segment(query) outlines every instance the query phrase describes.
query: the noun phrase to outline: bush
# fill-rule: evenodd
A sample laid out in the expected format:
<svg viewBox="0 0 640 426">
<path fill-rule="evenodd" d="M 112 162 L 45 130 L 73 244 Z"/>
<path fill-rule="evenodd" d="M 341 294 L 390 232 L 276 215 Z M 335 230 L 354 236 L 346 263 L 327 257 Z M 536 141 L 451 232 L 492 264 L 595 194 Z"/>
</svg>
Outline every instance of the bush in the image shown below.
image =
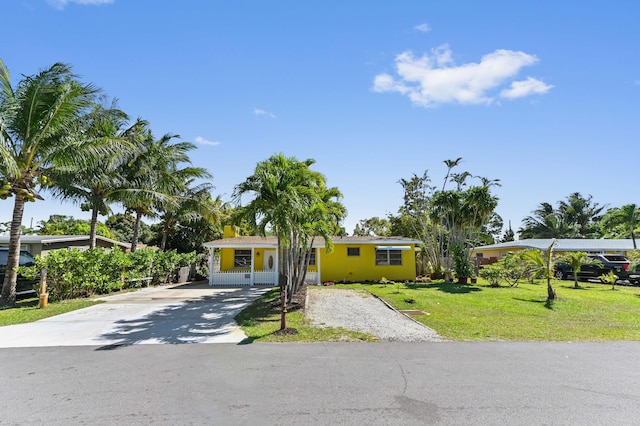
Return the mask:
<svg viewBox="0 0 640 426">
<path fill-rule="evenodd" d="M 91 296 L 118 291 L 124 288 L 139 287 L 147 282 L 139 278 L 151 277 L 150 285 L 158 285 L 173 282 L 180 267 L 193 265 L 202 261 L 202 255 L 195 253 L 179 254 L 174 251 L 166 252 L 156 251 L 147 248 L 131 253 L 125 253 L 118 249 L 97 248 L 84 251 L 68 249 L 50 251 L 46 257 L 36 256 L 36 266 L 28 268 L 21 268 L 20 272 L 27 277 L 36 277 L 42 268 L 47 268 L 47 286 L 50 300 L 53 301 Z"/>
</svg>

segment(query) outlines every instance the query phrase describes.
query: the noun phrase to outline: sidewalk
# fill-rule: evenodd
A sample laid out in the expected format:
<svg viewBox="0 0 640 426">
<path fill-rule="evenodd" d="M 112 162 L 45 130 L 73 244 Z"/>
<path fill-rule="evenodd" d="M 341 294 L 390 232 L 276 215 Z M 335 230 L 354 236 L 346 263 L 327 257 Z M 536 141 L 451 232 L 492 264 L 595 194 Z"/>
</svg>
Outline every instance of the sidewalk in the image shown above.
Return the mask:
<svg viewBox="0 0 640 426">
<path fill-rule="evenodd" d="M 90 307 L 30 323 L 0 327 L 0 348 L 17 347 L 67 346 L 116 346 L 138 344 L 224 343 L 241 342 L 246 336 L 234 321 L 234 317 L 257 297 L 269 290 L 262 288 L 212 288 L 202 282 L 189 284 L 145 288 L 137 291 L 96 298 L 105 302 Z"/>
</svg>

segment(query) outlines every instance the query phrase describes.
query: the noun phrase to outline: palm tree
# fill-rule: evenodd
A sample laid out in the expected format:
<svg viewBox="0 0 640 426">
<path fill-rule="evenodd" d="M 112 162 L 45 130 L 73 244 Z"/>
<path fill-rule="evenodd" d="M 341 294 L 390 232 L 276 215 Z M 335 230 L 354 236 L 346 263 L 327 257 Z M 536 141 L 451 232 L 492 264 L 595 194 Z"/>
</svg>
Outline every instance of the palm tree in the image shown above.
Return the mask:
<svg viewBox="0 0 640 426">
<path fill-rule="evenodd" d="M 523 253 L 523 259 L 528 262 L 532 268 L 533 272 L 545 279 L 547 282 L 548 301 L 552 301 L 556 299 L 556 293 L 551 283 L 553 276 L 553 250 L 557 242 L 554 238 L 547 250 L 543 252 L 539 250 L 528 250 Z"/>
<path fill-rule="evenodd" d="M 80 204 L 83 211 L 91 210 L 90 243 L 90 248 L 95 248 L 96 242 L 96 231 L 98 220 L 98 215 L 107 215 L 110 211 L 110 203 L 117 200 L 118 188 L 122 180 L 119 171 L 125 161 L 135 145 L 139 131 L 147 126 L 147 122 L 139 119 L 131 126 L 127 126 L 128 116 L 123 112 L 117 109 L 115 104 L 108 108 L 97 105 L 92 112 L 79 121 L 79 131 L 89 139 L 108 141 L 119 144 L 120 149 L 109 156 L 105 156 L 90 167 L 70 172 L 66 171 L 57 172 L 54 178 L 56 185 L 52 192 L 57 198 L 68 199 Z"/>
<path fill-rule="evenodd" d="M 122 165 L 121 170 L 124 181 L 123 186 L 118 189 L 118 196 L 127 210 L 135 213 L 135 222 L 131 244 L 131 251 L 135 251 L 137 247 L 140 225 L 143 216 L 156 217 L 159 209 L 166 209 L 170 205 L 176 205 L 179 191 L 185 187 L 185 183 L 193 179 L 205 179 L 211 176 L 204 168 L 192 167 L 178 167 L 182 164 L 191 164 L 188 152 L 195 149 L 195 145 L 189 142 L 182 142 L 172 143 L 173 138 L 179 138 L 178 135 L 167 134 L 155 141 L 150 131 L 146 129 L 146 134 L 141 144 L 134 152 L 129 161 Z"/>
<path fill-rule="evenodd" d="M 595 220 L 605 207 L 606 206 L 601 206 L 597 203 L 592 201 L 592 196 L 590 195 L 585 198 L 580 193 L 576 192 L 568 196 L 566 201 L 560 201 L 558 211 L 560 215 L 564 217 L 566 222 L 577 227 L 577 233 L 584 239 L 588 233 L 588 226 Z"/>
<path fill-rule="evenodd" d="M 579 288 L 578 279 L 578 272 L 583 264 L 600 264 L 597 260 L 588 257 L 588 253 L 584 252 L 568 252 L 558 258 L 559 261 L 568 264 L 571 268 L 573 272 L 574 284 L 574 288 Z"/>
<path fill-rule="evenodd" d="M 265 161 L 258 163 L 253 174 L 234 188 L 233 199 L 239 205 L 243 195 L 250 194 L 254 197 L 242 210 L 242 217 L 246 219 L 259 234 L 265 235 L 268 229 L 278 238 L 279 264 L 278 269 L 284 277 L 280 279 L 281 303 L 281 329 L 286 330 L 286 321 L 288 290 L 294 291 L 304 269 L 299 265 L 308 265 L 308 252 L 312 247 L 314 235 L 324 235 L 328 247 L 332 244 L 329 233 L 337 228 L 334 221 L 341 217 L 344 211 L 334 199 L 340 195 L 336 188 L 327 189 L 324 185 L 324 176 L 308 168 L 316 162 L 311 159 L 299 161 L 294 157 L 286 157 L 282 154 L 275 154 Z"/>
<path fill-rule="evenodd" d="M 551 204 L 543 201 L 538 208 L 534 210 L 532 216 L 528 216 L 523 219 L 523 225 L 518 231 L 520 238 L 565 238 L 573 236 L 574 232 L 572 227 L 567 221 L 567 217 L 561 214 L 553 208 Z"/>
<path fill-rule="evenodd" d="M 10 73 L 0 60 L 0 145 L 2 184 L 5 196 L 15 196 L 10 235 L 9 252 L 5 279 L 0 297 L 0 306 L 11 306 L 15 304 L 16 269 L 18 265 L 20 246 L 20 228 L 26 202 L 42 199 L 37 190 L 48 185 L 52 172 L 57 169 L 78 169 L 82 166 L 88 166 L 97 158 L 108 151 L 100 148 L 96 141 L 78 139 L 69 130 L 92 103 L 98 91 L 93 85 L 80 83 L 67 64 L 57 63 L 36 75 L 23 77 L 15 89 L 11 86 Z"/>
<path fill-rule="evenodd" d="M 632 238 L 634 251 L 636 248 L 637 250 L 635 230 L 640 226 L 640 209 L 634 204 L 623 205 L 621 208 L 614 208 L 609 210 L 603 217 L 602 222 L 602 226 L 609 229 L 618 226 L 624 227 L 624 234 Z"/>
<path fill-rule="evenodd" d="M 210 183 L 205 183 L 195 186 L 191 186 L 193 179 L 184 182 L 185 188 L 176 188 L 175 203 L 166 203 L 162 206 L 160 215 L 162 236 L 160 246 L 160 250 L 165 251 L 168 237 L 176 232 L 176 228 L 178 224 L 191 224 L 203 220 L 214 225 L 220 224 L 224 205 L 220 202 L 214 202 L 210 192 L 213 187 Z"/>
</svg>

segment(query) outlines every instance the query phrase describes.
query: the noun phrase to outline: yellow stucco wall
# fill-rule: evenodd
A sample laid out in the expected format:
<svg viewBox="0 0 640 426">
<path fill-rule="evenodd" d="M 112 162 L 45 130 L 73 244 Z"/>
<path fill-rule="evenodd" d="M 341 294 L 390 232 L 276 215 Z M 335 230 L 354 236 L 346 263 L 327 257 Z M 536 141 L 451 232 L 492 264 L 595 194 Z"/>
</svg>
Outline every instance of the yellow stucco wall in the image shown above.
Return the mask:
<svg viewBox="0 0 640 426">
<path fill-rule="evenodd" d="M 364 244 L 336 244 L 331 254 L 327 254 L 324 248 L 319 249 L 320 257 L 321 280 L 324 282 L 329 281 L 339 282 L 346 281 L 376 281 L 385 278 L 391 280 L 414 280 L 416 276 L 415 247 L 411 244 L 411 250 L 401 250 L 402 265 L 379 266 L 375 264 L 375 246 Z M 222 248 L 221 253 L 221 261 L 220 265 L 221 271 L 230 271 L 249 270 L 249 268 L 234 268 L 233 263 L 235 248 Z M 264 248 L 256 248 L 254 270 L 262 270 L 264 262 Z M 347 248 L 360 247 L 360 256 L 347 256 Z M 310 271 L 317 271 L 317 264 L 309 267 Z"/>
<path fill-rule="evenodd" d="M 402 250 L 402 265 L 379 266 L 375 264 L 375 246 L 370 244 L 336 244 L 332 253 L 328 254 L 322 248 L 320 265 L 321 271 L 321 278 L 323 282 L 330 281 L 338 282 L 347 281 L 355 282 L 366 281 L 376 281 L 385 278 L 391 280 L 415 280 L 416 276 L 415 250 L 412 244 L 410 250 Z M 360 256 L 347 256 L 347 250 L 351 247 L 360 247 Z"/>
</svg>

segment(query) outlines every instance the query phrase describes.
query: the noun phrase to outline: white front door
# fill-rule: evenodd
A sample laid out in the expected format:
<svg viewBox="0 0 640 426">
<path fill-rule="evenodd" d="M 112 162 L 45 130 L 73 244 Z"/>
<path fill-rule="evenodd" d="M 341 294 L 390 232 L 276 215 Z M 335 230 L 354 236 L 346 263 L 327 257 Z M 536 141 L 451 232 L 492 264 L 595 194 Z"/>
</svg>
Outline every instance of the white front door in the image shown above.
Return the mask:
<svg viewBox="0 0 640 426">
<path fill-rule="evenodd" d="M 263 263 L 263 270 L 268 271 L 275 271 L 277 267 L 277 265 L 276 250 L 264 250 Z"/>
</svg>

